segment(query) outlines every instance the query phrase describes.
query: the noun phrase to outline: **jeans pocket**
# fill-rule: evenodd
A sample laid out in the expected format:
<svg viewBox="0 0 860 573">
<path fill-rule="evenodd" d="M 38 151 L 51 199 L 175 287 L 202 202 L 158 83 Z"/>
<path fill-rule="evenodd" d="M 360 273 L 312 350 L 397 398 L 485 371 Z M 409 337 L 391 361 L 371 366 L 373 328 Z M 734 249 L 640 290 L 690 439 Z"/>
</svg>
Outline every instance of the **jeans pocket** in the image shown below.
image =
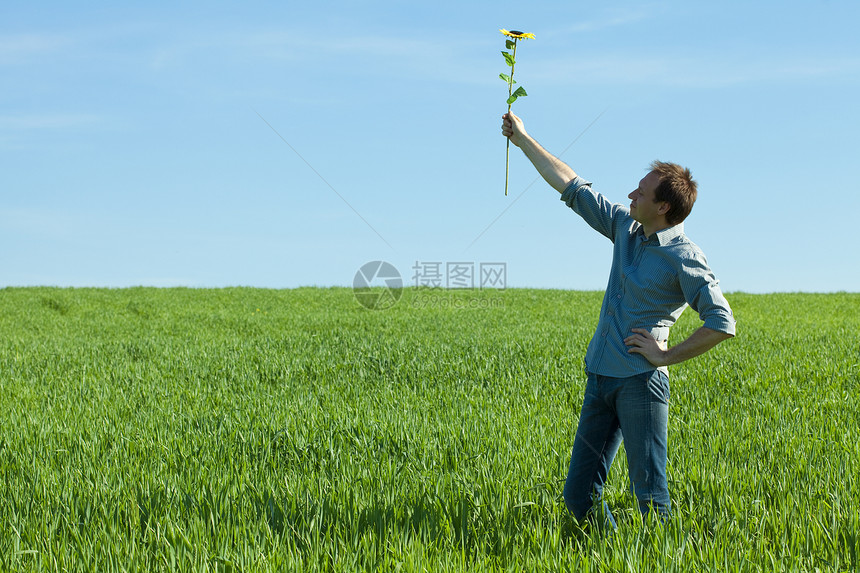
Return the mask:
<svg viewBox="0 0 860 573">
<path fill-rule="evenodd" d="M 664 404 L 668 404 L 670 397 L 669 379 L 667 374 L 660 370 L 656 370 L 649 374 L 647 381 L 648 392 L 657 400 Z"/>
</svg>

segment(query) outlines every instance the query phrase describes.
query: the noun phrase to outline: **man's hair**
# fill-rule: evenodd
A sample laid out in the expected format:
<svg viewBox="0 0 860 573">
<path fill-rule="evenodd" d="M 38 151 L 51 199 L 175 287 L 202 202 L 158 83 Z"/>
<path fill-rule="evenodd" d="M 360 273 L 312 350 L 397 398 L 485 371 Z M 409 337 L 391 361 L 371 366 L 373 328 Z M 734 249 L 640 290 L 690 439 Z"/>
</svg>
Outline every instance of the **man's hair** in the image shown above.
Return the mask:
<svg viewBox="0 0 860 573">
<path fill-rule="evenodd" d="M 690 213 L 697 197 L 697 183 L 692 177 L 690 170 L 679 165 L 655 160 L 650 165 L 650 169 L 658 174 L 661 180 L 655 191 L 655 201 L 669 203 L 670 207 L 665 216 L 667 223 L 675 225 L 684 221 Z"/>
</svg>

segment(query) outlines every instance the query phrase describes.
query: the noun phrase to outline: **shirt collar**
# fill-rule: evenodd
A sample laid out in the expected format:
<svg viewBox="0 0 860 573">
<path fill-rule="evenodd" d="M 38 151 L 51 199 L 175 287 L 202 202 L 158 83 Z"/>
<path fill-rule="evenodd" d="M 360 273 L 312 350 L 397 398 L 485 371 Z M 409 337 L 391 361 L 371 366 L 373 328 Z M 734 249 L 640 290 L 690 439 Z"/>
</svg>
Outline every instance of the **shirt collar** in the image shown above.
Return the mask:
<svg viewBox="0 0 860 573">
<path fill-rule="evenodd" d="M 645 241 L 649 240 L 653 237 L 656 237 L 657 244 L 660 246 L 665 246 L 675 239 L 684 235 L 684 228 L 683 223 L 679 223 L 679 224 L 660 230 L 648 237 L 644 237 L 644 232 L 641 225 L 640 225 L 638 230 L 641 240 Z"/>
</svg>

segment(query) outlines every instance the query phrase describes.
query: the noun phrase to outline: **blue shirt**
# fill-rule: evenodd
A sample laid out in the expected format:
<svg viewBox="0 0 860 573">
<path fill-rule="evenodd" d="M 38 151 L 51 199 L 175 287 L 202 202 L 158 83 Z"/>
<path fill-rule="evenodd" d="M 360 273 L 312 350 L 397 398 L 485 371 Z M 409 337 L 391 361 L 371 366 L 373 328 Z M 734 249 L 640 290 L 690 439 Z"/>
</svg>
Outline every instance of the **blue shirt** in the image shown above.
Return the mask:
<svg viewBox="0 0 860 573">
<path fill-rule="evenodd" d="M 588 347 L 585 359 L 588 372 L 614 377 L 626 377 L 655 369 L 643 355 L 629 352 L 623 341 L 636 328 L 645 328 L 661 343 L 668 341 L 670 329 L 688 305 L 697 312 L 707 328 L 735 335 L 735 321 L 731 310 L 719 287 L 719 282 L 713 274 L 701 249 L 687 238 L 682 223 L 665 229 L 646 237 L 641 225 L 632 218 L 627 207 L 612 203 L 604 196 L 593 191 L 589 182 L 577 176 L 561 194 L 561 199 L 593 228 L 611 240 L 614 245 L 612 266 L 600 313 L 598 327 Z"/>
</svg>

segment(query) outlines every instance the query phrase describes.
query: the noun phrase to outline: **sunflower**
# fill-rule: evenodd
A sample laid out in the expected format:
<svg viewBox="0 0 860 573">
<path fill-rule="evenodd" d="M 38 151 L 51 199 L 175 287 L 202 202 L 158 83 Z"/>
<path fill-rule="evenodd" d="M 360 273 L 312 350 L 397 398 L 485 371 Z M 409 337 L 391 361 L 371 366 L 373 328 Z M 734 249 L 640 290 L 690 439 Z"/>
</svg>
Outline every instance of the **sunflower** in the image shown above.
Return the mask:
<svg viewBox="0 0 860 573">
<path fill-rule="evenodd" d="M 509 31 L 505 29 L 500 29 L 500 32 L 504 35 L 516 39 L 535 39 L 534 34 L 530 33 L 526 33 L 519 31 Z"/>
<path fill-rule="evenodd" d="M 514 71 L 516 60 L 517 40 L 522 39 L 535 39 L 535 34 L 512 30 L 500 29 L 501 33 L 506 36 L 506 49 L 513 52 L 503 51 L 501 52 L 505 59 L 506 65 L 510 67 L 510 74 L 503 73 L 498 76 L 508 84 L 508 98 L 506 102 L 508 106 L 508 114 L 511 110 L 511 104 L 519 98 L 527 95 L 526 90 L 521 86 L 514 91 L 513 84 L 516 83 L 513 79 Z M 506 143 L 506 164 L 505 195 L 509 194 L 508 193 L 509 151 L 510 147 L 510 138 Z"/>
</svg>

